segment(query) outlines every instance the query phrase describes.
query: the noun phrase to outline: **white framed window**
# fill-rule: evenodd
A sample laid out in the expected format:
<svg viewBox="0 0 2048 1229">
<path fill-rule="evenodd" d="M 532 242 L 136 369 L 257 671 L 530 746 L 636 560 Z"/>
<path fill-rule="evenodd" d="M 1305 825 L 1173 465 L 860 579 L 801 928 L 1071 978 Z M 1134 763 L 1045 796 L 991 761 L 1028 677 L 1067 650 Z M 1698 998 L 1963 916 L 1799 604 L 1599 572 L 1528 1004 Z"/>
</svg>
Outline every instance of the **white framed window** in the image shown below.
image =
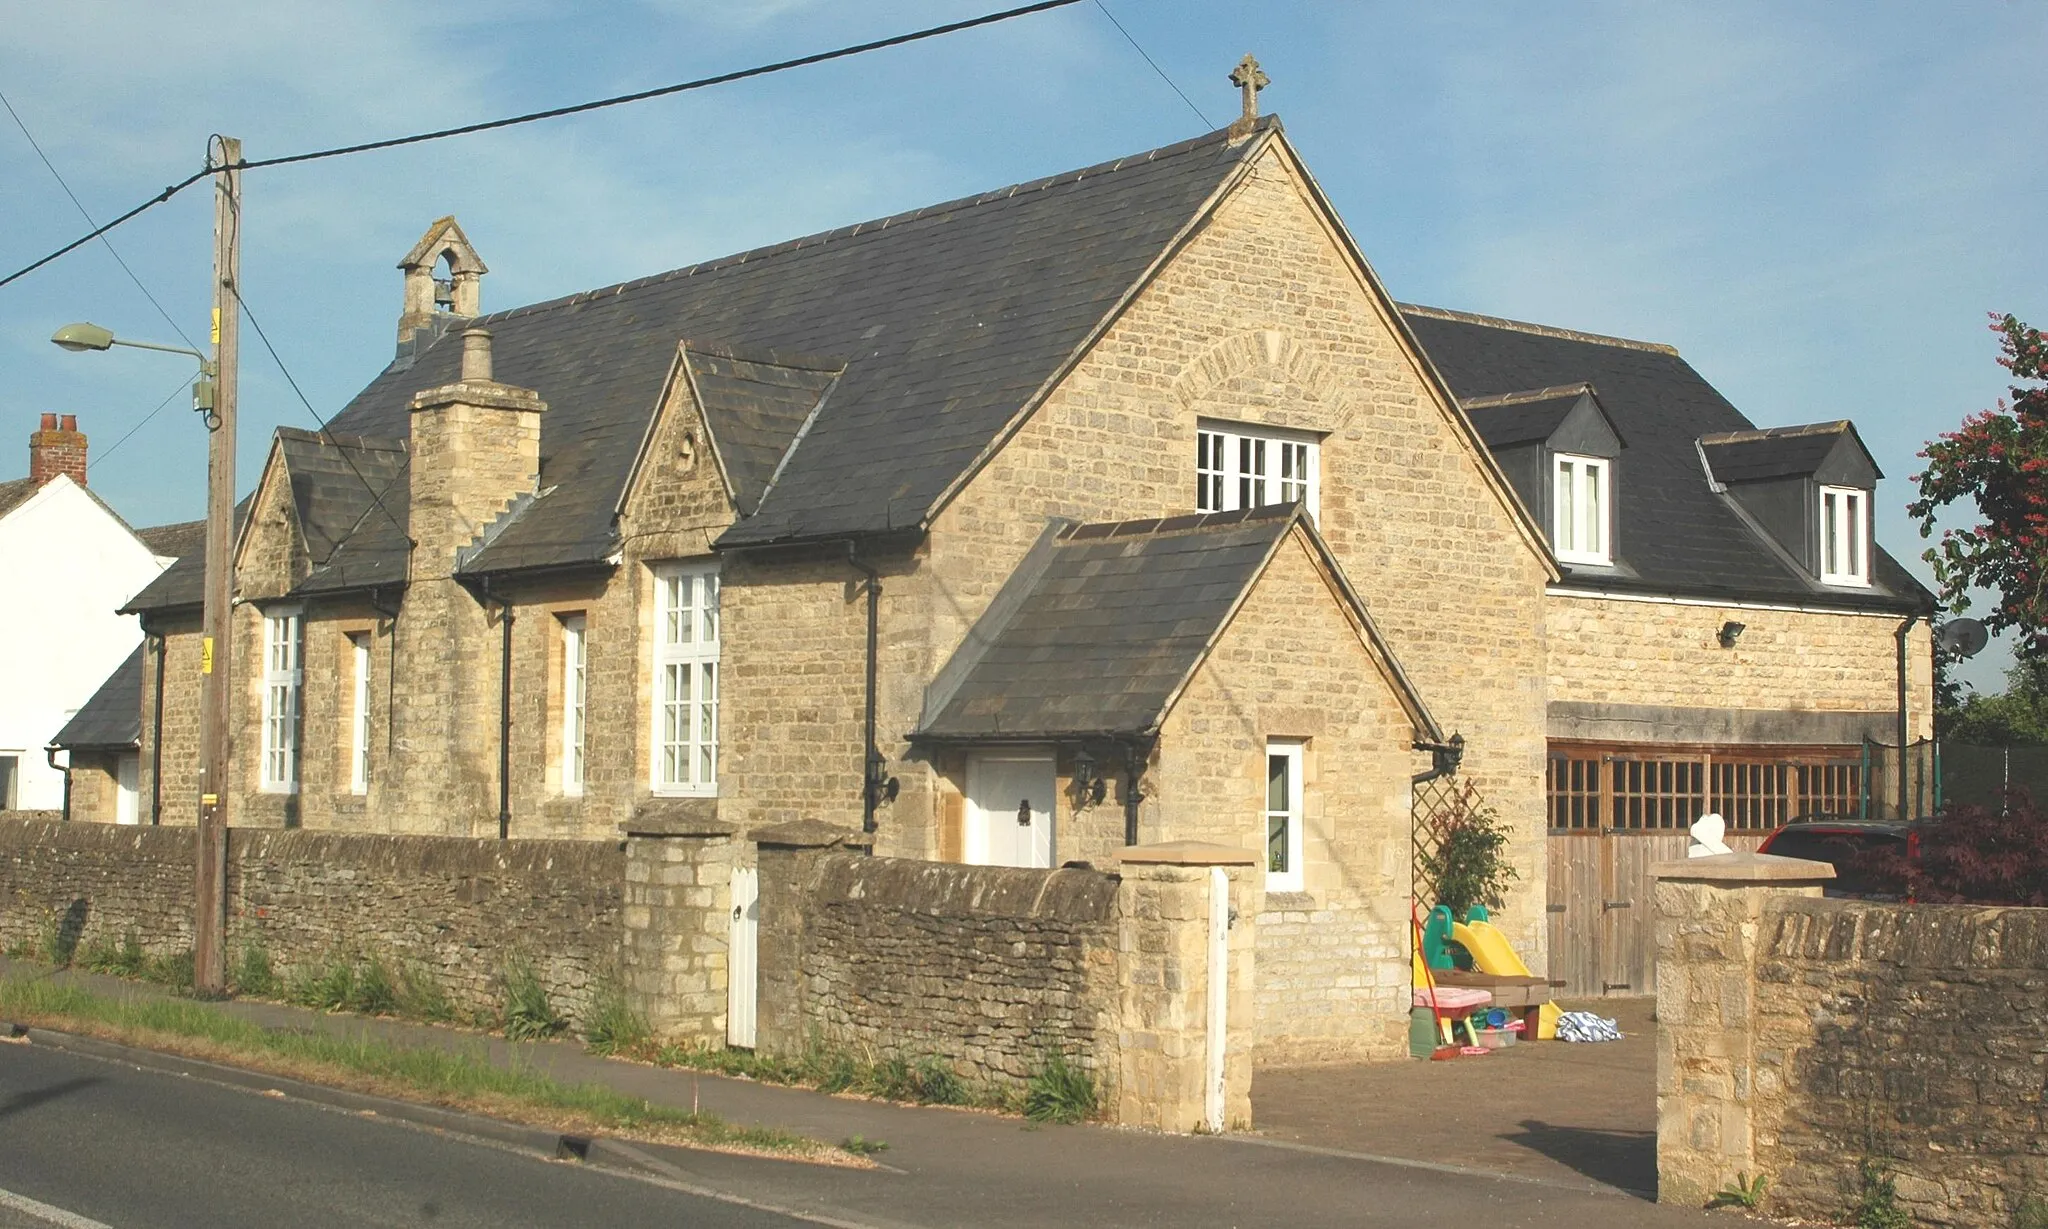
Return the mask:
<svg viewBox="0 0 2048 1229">
<path fill-rule="evenodd" d="M 299 786 L 298 743 L 301 693 L 303 682 L 302 655 L 302 615 L 298 609 L 276 609 L 264 614 L 264 636 L 263 711 L 260 788 L 265 792 L 295 793 Z"/>
<path fill-rule="evenodd" d="M 569 797 L 583 795 L 585 783 L 586 701 L 587 682 L 586 615 L 574 614 L 561 617 L 562 680 L 560 726 L 562 735 L 561 758 L 561 792 Z"/>
<path fill-rule="evenodd" d="M 1557 453 L 1553 460 L 1553 550 L 1560 561 L 1606 565 L 1612 563 L 1608 529 L 1611 463 L 1603 459 Z"/>
<path fill-rule="evenodd" d="M 715 563 L 661 565 L 655 569 L 653 760 L 653 788 L 657 793 L 710 795 L 716 792 L 720 623 L 718 576 Z"/>
<path fill-rule="evenodd" d="M 1267 744 L 1264 804 L 1265 834 L 1266 891 L 1305 891 L 1303 868 L 1303 744 L 1296 741 L 1271 740 Z"/>
<path fill-rule="evenodd" d="M 355 633 L 348 636 L 352 666 L 353 698 L 350 725 L 349 759 L 350 767 L 350 793 L 365 796 L 368 788 L 369 773 L 371 672 L 371 638 L 369 633 Z"/>
<path fill-rule="evenodd" d="M 1220 512 L 1304 500 L 1312 516 L 1318 512 L 1319 482 L 1319 441 L 1309 433 L 1238 424 L 1202 422 L 1197 430 L 1196 509 L 1201 512 Z"/>
<path fill-rule="evenodd" d="M 1868 511 L 1866 493 L 1861 489 L 1822 486 L 1820 490 L 1820 540 L 1822 555 L 1821 580 L 1827 584 L 1868 586 L 1869 582 L 1868 558 L 1869 554 Z"/>
</svg>

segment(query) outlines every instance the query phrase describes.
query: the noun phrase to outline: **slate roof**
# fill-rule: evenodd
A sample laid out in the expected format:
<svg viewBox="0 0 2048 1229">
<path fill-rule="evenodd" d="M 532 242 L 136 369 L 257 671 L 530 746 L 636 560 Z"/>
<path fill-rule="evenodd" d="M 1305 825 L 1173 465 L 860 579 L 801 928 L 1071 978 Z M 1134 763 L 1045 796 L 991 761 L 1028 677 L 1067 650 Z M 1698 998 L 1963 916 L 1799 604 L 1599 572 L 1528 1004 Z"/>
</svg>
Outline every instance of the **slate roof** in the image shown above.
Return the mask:
<svg viewBox="0 0 2048 1229">
<path fill-rule="evenodd" d="M 298 519 L 313 569 L 294 592 L 319 593 L 401 582 L 406 578 L 410 543 L 406 530 L 409 517 L 409 453 L 404 440 L 280 428 L 277 438 Z"/>
<path fill-rule="evenodd" d="M 144 648 L 140 644 L 108 677 L 51 741 L 51 745 L 72 750 L 131 749 L 139 745 L 144 665 Z"/>
<path fill-rule="evenodd" d="M 1583 397 L 1592 391 L 1588 386 L 1581 384 L 1557 389 L 1547 388 L 1497 399 L 1480 399 L 1474 404 L 1461 403 L 1483 442 L 1491 449 L 1544 441 L 1550 438 Z"/>
<path fill-rule="evenodd" d="M 1175 698 L 1287 534 L 1299 524 L 1313 534 L 1296 503 L 1247 510 L 1064 528 L 1043 560 L 1012 579 L 1020 591 L 999 596 L 962 651 L 978 654 L 916 736 L 932 740 L 1151 734 L 1159 728 Z M 1402 679 L 1403 698 L 1422 727 L 1431 727 L 1426 711 Z M 1382 643 L 1380 652 L 1399 677 Z"/>
<path fill-rule="evenodd" d="M 1598 336 L 1405 304 L 1400 309 L 1426 353 L 1460 401 L 1523 390 L 1590 383 L 1626 445 L 1618 462 L 1616 568 L 1561 564 L 1565 585 L 1743 600 L 1781 600 L 1910 611 L 1929 609 L 1932 595 L 1880 547 L 1872 587 L 1860 591 L 1821 585 L 1775 551 L 1739 516 L 1729 498 L 1710 489 L 1695 443 L 1703 435 L 1757 429 L 1670 346 Z"/>
<path fill-rule="evenodd" d="M 40 489 L 39 484 L 27 477 L 0 482 L 0 516 L 4 516 L 26 501 Z"/>
<path fill-rule="evenodd" d="M 1717 481 L 1729 483 L 1811 475 L 1825 462 L 1845 434 L 1855 438 L 1854 426 L 1846 419 L 1831 422 L 1770 429 L 1719 433 L 1703 437 L 1700 442 Z"/>
<path fill-rule="evenodd" d="M 186 555 L 202 552 L 204 548 L 206 521 L 201 519 L 139 529 L 135 531 L 137 537 L 158 557 L 181 558 Z"/>
<path fill-rule="evenodd" d="M 704 414 L 742 517 L 755 513 L 780 463 L 815 408 L 819 407 L 847 365 L 844 361 L 749 351 L 707 343 L 685 343 L 682 353 L 697 401 Z"/>
<path fill-rule="evenodd" d="M 550 406 L 542 422 L 541 486 L 555 492 L 536 500 L 467 566 L 474 572 L 601 561 L 615 548 L 612 516 L 681 341 L 709 360 L 717 347 L 821 356 L 846 368 L 760 507 L 725 534 L 722 545 L 753 544 L 913 529 L 1132 288 L 1278 123 L 1269 115 L 1254 138 L 1232 144 L 1223 132 L 1100 165 L 476 320 L 494 334 L 494 375 L 504 383 L 535 389 Z M 403 438 L 412 394 L 456 378 L 460 338 L 443 336 L 409 364 L 393 363 L 331 423 L 339 433 Z M 729 413 L 712 425 L 747 491 L 800 396 L 760 401 L 756 419 Z"/>
</svg>

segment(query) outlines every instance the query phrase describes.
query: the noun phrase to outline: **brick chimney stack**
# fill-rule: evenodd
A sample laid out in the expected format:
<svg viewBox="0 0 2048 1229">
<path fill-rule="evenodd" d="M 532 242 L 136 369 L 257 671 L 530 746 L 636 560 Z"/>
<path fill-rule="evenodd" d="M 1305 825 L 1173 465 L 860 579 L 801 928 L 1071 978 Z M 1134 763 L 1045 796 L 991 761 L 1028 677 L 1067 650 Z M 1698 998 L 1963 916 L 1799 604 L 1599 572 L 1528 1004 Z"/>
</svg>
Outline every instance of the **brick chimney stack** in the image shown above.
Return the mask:
<svg viewBox="0 0 2048 1229">
<path fill-rule="evenodd" d="M 40 429 L 31 434 L 29 478 L 39 487 L 60 474 L 67 474 L 82 487 L 87 483 L 87 437 L 77 429 L 76 415 L 44 413 L 41 417 Z"/>
</svg>

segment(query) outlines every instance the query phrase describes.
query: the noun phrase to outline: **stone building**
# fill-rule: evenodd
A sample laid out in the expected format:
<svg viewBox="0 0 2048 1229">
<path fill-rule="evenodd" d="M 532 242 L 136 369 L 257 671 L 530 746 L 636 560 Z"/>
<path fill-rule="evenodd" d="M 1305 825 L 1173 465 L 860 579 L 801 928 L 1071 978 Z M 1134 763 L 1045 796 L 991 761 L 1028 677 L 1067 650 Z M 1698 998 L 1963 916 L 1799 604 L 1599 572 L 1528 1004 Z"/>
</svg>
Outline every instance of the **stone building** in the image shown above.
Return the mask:
<svg viewBox="0 0 2048 1229">
<path fill-rule="evenodd" d="M 1260 1043 L 1269 1058 L 1396 1053 L 1407 1007 L 1411 781 L 1464 751 L 1457 773 L 1509 822 L 1518 881 L 1501 923 L 1536 968 L 1545 963 L 1545 764 L 1556 729 L 1563 570 L 1533 496 L 1459 403 L 1461 370 L 1421 344 L 1435 318 L 1394 304 L 1272 117 L 1145 154 L 546 303 L 479 315 L 483 264 L 453 219 L 440 220 L 406 257 L 398 356 L 321 434 L 280 430 L 246 509 L 237 545 L 233 825 L 612 840 L 622 822 L 722 820 L 744 829 L 808 817 L 868 830 L 877 854 L 1041 866 L 1103 859 L 1125 844 L 1195 839 L 1255 848 L 1266 866 L 1258 940 Z M 200 560 L 184 559 L 130 605 L 163 640 L 167 704 L 141 733 L 170 799 L 194 794 Z"/>
</svg>

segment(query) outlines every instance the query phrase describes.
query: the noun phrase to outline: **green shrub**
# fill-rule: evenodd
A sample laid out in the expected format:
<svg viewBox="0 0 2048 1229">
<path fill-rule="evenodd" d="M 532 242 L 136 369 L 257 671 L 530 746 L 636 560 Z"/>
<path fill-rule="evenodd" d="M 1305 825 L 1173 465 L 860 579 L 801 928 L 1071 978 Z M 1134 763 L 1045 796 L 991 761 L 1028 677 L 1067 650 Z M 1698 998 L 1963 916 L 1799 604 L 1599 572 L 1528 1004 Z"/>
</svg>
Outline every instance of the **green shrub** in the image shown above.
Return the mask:
<svg viewBox="0 0 2048 1229">
<path fill-rule="evenodd" d="M 1733 1207 L 1751 1210 L 1760 1208 L 1765 1199 L 1768 1187 L 1768 1177 L 1760 1172 L 1753 1178 L 1745 1171 L 1740 1171 L 1735 1181 L 1718 1192 L 1706 1206 L 1710 1209 Z"/>
<path fill-rule="evenodd" d="M 589 1015 L 584 1031 L 585 1041 L 592 1052 L 604 1055 L 636 1052 L 651 1042 L 651 1030 L 646 1020 L 631 1007 L 622 988 L 614 981 L 608 979 L 598 984 L 593 994 Z"/>
<path fill-rule="evenodd" d="M 360 1014 L 375 1015 L 394 1014 L 397 1008 L 398 996 L 391 973 L 381 958 L 373 955 L 353 965 L 351 982 L 345 1002 L 346 1009 Z"/>
<path fill-rule="evenodd" d="M 2048 1200 L 2030 1194 L 2023 1195 L 2015 1212 L 2015 1229 L 2048 1229 Z"/>
<path fill-rule="evenodd" d="M 146 958 L 140 971 L 140 977 L 144 980 L 181 990 L 190 990 L 195 986 L 194 953 L 190 947 L 165 955 L 151 955 Z"/>
<path fill-rule="evenodd" d="M 118 946 L 97 940 L 86 946 L 78 961 L 87 971 L 131 978 L 141 976 L 147 967 L 147 954 L 141 946 L 138 933 L 131 928 L 123 936 Z"/>
<path fill-rule="evenodd" d="M 275 997 L 279 991 L 278 980 L 266 947 L 259 942 L 241 946 L 230 980 L 237 994 L 262 998 Z"/>
<path fill-rule="evenodd" d="M 287 986 L 286 999 L 292 1004 L 324 1011 L 338 1011 L 346 1008 L 351 999 L 354 986 L 354 967 L 347 958 L 337 953 L 331 953 L 320 961 L 303 966 L 295 970 Z"/>
<path fill-rule="evenodd" d="M 1044 1065 L 1030 1077 L 1025 1090 L 1024 1111 L 1026 1117 L 1039 1122 L 1078 1123 L 1092 1116 L 1097 1109 L 1098 1097 L 1094 1080 L 1088 1072 L 1069 1063 L 1063 1054 L 1054 1053 L 1047 1058 Z"/>
<path fill-rule="evenodd" d="M 1861 1189 L 1859 1201 L 1853 1212 L 1853 1222 L 1857 1229 L 1912 1229 L 1913 1222 L 1909 1214 L 1897 1204 L 1894 1178 L 1885 1162 L 1868 1157 L 1859 1164 Z"/>
<path fill-rule="evenodd" d="M 547 993 L 530 961 L 522 955 L 515 954 L 508 959 L 501 974 L 503 1031 L 507 1039 L 518 1041 L 543 1039 L 555 1035 L 566 1027 L 567 1021 L 555 1011 Z"/>
<path fill-rule="evenodd" d="M 396 1012 L 405 1017 L 435 1023 L 452 1021 L 456 1014 L 445 988 L 433 971 L 418 961 L 404 961 L 398 967 L 396 989 Z"/>
<path fill-rule="evenodd" d="M 843 1150 L 857 1156 L 871 1156 L 887 1150 L 889 1146 L 887 1142 L 879 1139 L 871 1140 L 857 1134 L 844 1139 L 840 1146 Z"/>
</svg>

